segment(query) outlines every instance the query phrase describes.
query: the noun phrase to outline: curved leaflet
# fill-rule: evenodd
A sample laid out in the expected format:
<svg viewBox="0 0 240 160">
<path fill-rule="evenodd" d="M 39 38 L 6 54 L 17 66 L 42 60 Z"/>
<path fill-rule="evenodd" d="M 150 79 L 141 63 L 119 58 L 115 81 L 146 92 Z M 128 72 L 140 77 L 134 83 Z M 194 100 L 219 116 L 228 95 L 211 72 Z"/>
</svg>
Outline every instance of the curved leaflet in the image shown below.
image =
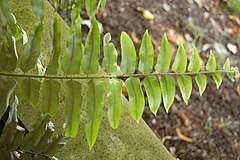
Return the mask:
<svg viewBox="0 0 240 160">
<path fill-rule="evenodd" d="M 117 128 L 118 128 L 119 121 L 121 116 L 122 108 L 122 81 L 118 79 L 110 79 L 107 83 L 106 87 L 107 93 L 107 97 L 108 115 L 108 120 L 112 128 L 116 129 Z"/>
<path fill-rule="evenodd" d="M 87 118 L 85 130 L 86 135 L 87 139 L 90 149 L 92 148 L 97 138 L 99 128 L 101 120 L 104 105 L 103 100 L 103 81 L 91 80 L 87 83 Z"/>
<path fill-rule="evenodd" d="M 197 74 L 199 75 L 195 76 L 195 80 L 199 89 L 199 90 L 200 95 L 201 97 L 204 92 L 206 88 L 207 84 L 207 79 L 206 75 L 202 74 Z"/>
<path fill-rule="evenodd" d="M 61 37 L 62 27 L 61 22 L 58 18 L 54 18 L 52 21 L 51 30 L 51 34 L 50 32 L 51 38 L 51 46 L 52 58 L 50 62 L 47 67 L 46 72 L 46 74 L 51 74 L 56 75 L 60 64 L 61 52 Z"/>
<path fill-rule="evenodd" d="M 85 49 L 82 61 L 81 68 L 83 72 L 84 73 L 88 75 L 90 74 L 94 74 L 98 73 L 99 65 L 98 61 L 100 54 L 100 32 L 98 27 L 98 23 L 96 19 L 94 17 L 91 22 L 92 25 L 90 30 L 87 36 L 85 47 Z"/>
<path fill-rule="evenodd" d="M 134 73 L 136 64 L 136 53 L 134 45 L 131 39 L 127 33 L 122 31 L 120 39 L 121 47 L 122 58 L 121 63 L 121 71 L 125 74 Z"/>
<path fill-rule="evenodd" d="M 187 57 L 186 52 L 184 48 L 183 44 L 180 44 L 179 48 L 178 48 L 176 56 L 174 62 L 172 66 L 172 70 L 177 73 L 184 73 L 186 71 L 187 63 Z"/>
<path fill-rule="evenodd" d="M 189 76 L 183 75 L 179 77 L 178 76 L 178 80 L 177 82 L 179 86 L 182 96 L 183 99 L 187 106 L 188 104 L 188 99 L 190 98 L 192 90 L 192 78 Z"/>
<path fill-rule="evenodd" d="M 20 98 L 21 102 L 26 103 L 28 103 L 32 105 L 32 106 L 36 106 L 39 100 L 40 94 L 41 82 L 37 80 L 29 78 L 25 78 L 27 79 L 23 79 L 21 83 Z"/>
<path fill-rule="evenodd" d="M 15 38 L 12 38 L 12 42 L 14 42 L 10 45 L 12 46 L 7 46 L 7 44 L 5 43 L 2 44 L 2 47 L 0 55 L 0 71 L 11 72 L 13 72 L 16 68 L 17 66 L 18 56 L 16 48 L 16 43 Z"/>
<path fill-rule="evenodd" d="M 126 88 L 128 93 L 130 106 L 130 112 L 133 118 L 136 122 L 139 122 L 142 116 L 144 110 L 145 104 L 144 96 L 142 91 L 139 78 L 133 77 L 131 77 L 127 79 L 125 83 L 126 84 Z"/>
<path fill-rule="evenodd" d="M 140 49 L 139 55 L 140 55 L 139 69 L 139 71 L 140 71 L 145 74 L 146 73 L 150 73 L 152 71 L 154 60 L 154 49 L 152 44 L 151 39 L 148 33 L 148 31 L 147 29 L 144 35 L 143 34 L 142 43 Z"/>
<path fill-rule="evenodd" d="M 200 58 L 198 53 L 196 49 L 194 49 L 192 53 L 192 57 L 188 66 L 188 71 L 191 72 L 196 73 L 200 71 Z"/>
<path fill-rule="evenodd" d="M 9 105 L 9 99 L 11 95 L 16 87 L 17 83 L 14 79 L 3 76 L 0 76 L 0 117 L 1 119 L 6 110 Z"/>
<path fill-rule="evenodd" d="M 176 89 L 175 90 L 175 85 L 174 78 L 169 76 L 162 76 L 160 80 L 160 84 L 162 92 L 163 102 L 166 112 L 168 113 L 169 110 L 174 100 Z"/>
<path fill-rule="evenodd" d="M 75 138 L 77 136 L 79 124 L 80 122 L 80 114 L 82 102 L 82 84 L 77 81 L 70 80 L 65 82 L 65 96 L 66 100 L 65 119 L 66 122 L 65 135 L 67 137 Z"/>
<path fill-rule="evenodd" d="M 43 113 L 47 113 L 51 115 L 51 116 L 55 116 L 59 109 L 59 95 L 61 87 L 61 85 L 58 81 L 49 79 L 51 80 L 45 80 L 43 83 L 42 96 L 43 94 L 42 101 L 42 111 Z"/>
<path fill-rule="evenodd" d="M 43 30 L 43 24 L 39 24 L 35 30 L 35 31 L 31 33 L 29 40 L 24 48 L 23 53 L 20 57 L 20 69 L 25 73 L 32 69 L 36 67 L 37 61 L 40 55 L 41 49 L 41 38 Z"/>
<path fill-rule="evenodd" d="M 94 17 L 97 11 L 96 0 L 86 0 L 85 2 L 87 13 L 87 14 L 91 20 L 93 17 Z"/>
<path fill-rule="evenodd" d="M 146 77 L 144 80 L 144 86 L 148 99 L 148 103 L 151 111 L 155 116 L 160 106 L 162 99 L 161 92 L 161 88 L 157 77 Z"/>
<path fill-rule="evenodd" d="M 231 71 L 231 66 L 229 58 L 228 57 L 225 63 L 224 62 L 223 69 L 226 71 Z M 234 81 L 234 73 L 227 73 L 228 78 L 233 81 Z"/>
<path fill-rule="evenodd" d="M 102 68 L 109 74 L 112 74 L 116 72 L 117 70 L 117 58 L 118 54 L 116 49 L 114 45 L 111 43 L 109 43 L 111 39 L 111 37 L 110 33 L 107 33 L 104 37 L 104 56 L 102 64 Z"/>
<path fill-rule="evenodd" d="M 164 73 L 168 72 L 170 66 L 172 55 L 170 44 L 167 38 L 166 34 L 165 33 L 161 43 L 160 50 L 158 57 L 156 67 L 155 65 L 155 69 L 157 72 Z"/>
<path fill-rule="evenodd" d="M 80 68 L 82 57 L 82 41 L 81 24 L 81 20 L 80 15 L 72 24 L 67 34 L 66 46 L 66 50 L 61 61 L 61 67 L 63 72 L 68 75 L 69 74 L 78 74 L 80 70 Z"/>
</svg>

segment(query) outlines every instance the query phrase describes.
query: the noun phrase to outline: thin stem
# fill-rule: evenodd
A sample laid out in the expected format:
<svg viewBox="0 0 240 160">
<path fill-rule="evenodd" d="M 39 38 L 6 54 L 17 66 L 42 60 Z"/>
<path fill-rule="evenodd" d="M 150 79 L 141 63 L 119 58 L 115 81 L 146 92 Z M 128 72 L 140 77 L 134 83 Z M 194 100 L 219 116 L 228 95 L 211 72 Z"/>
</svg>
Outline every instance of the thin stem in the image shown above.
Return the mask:
<svg viewBox="0 0 240 160">
<path fill-rule="evenodd" d="M 83 79 L 102 79 L 117 78 L 122 79 L 120 78 L 138 77 L 158 76 L 174 76 L 189 75 L 206 74 L 212 74 L 217 72 L 224 73 L 234 73 L 234 71 L 217 70 L 212 72 L 207 71 L 203 71 L 195 73 L 191 72 L 179 73 L 157 73 L 139 74 L 131 74 L 113 75 L 99 75 L 75 76 L 58 76 L 44 75 L 26 74 L 10 73 L 6 73 L 0 72 L 0 76 L 14 77 L 23 78 L 30 78 L 47 79 L 52 79 L 65 80 L 74 79 L 72 80 Z"/>
</svg>

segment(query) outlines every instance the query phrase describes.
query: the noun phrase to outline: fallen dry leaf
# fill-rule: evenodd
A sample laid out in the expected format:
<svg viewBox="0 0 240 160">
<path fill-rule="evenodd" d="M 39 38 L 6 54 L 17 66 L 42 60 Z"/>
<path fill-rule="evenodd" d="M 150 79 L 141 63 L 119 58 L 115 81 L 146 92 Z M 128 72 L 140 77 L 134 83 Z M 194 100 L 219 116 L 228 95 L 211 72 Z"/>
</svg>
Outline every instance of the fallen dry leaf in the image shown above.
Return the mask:
<svg viewBox="0 0 240 160">
<path fill-rule="evenodd" d="M 237 92 L 240 97 L 240 85 L 238 85 L 237 88 Z"/>
<path fill-rule="evenodd" d="M 187 117 L 186 113 L 181 110 L 180 112 L 180 116 L 182 120 L 185 127 L 189 127 L 190 126 L 190 122 L 188 117 Z"/>
<path fill-rule="evenodd" d="M 143 15 L 146 20 L 153 20 L 155 18 L 153 14 L 148 10 L 143 10 Z"/>
<path fill-rule="evenodd" d="M 163 143 L 165 143 L 166 140 L 170 140 L 174 137 L 170 136 L 166 136 L 162 138 L 161 141 Z"/>
<path fill-rule="evenodd" d="M 179 128 L 176 128 L 176 132 L 179 138 L 186 142 L 191 143 L 193 141 L 192 138 L 190 138 L 182 134 Z"/>
<path fill-rule="evenodd" d="M 231 15 L 229 15 L 228 18 L 233 21 L 235 21 L 240 27 L 240 20 L 237 16 Z"/>
<path fill-rule="evenodd" d="M 133 41 L 133 42 L 137 44 L 141 42 L 140 41 L 136 35 L 136 33 L 134 32 L 131 33 L 131 37 Z"/>
</svg>

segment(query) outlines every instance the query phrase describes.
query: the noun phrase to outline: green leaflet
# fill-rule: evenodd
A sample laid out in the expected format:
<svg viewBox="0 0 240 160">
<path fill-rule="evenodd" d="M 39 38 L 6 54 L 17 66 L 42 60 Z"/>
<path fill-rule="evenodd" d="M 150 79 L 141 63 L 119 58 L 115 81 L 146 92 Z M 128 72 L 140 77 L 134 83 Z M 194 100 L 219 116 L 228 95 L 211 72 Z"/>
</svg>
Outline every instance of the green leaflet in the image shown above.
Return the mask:
<svg viewBox="0 0 240 160">
<path fill-rule="evenodd" d="M 216 61 L 215 56 L 211 53 L 207 63 L 206 66 L 206 70 L 212 72 L 216 70 Z"/>
<path fill-rule="evenodd" d="M 199 75 L 195 76 L 195 80 L 199 89 L 200 95 L 201 97 L 204 92 L 206 88 L 207 84 L 207 79 L 206 75 L 202 74 L 197 74 Z"/>
<path fill-rule="evenodd" d="M 78 0 L 77 4 L 72 6 L 71 17 L 71 21 L 74 22 L 80 14 L 81 11 L 84 3 L 84 0 Z"/>
<path fill-rule="evenodd" d="M 17 110 L 18 100 L 16 96 L 15 95 L 15 100 L 11 106 L 10 107 L 8 118 L 8 119 L 5 124 L 3 129 L 2 132 L 0 139 L 0 148 L 3 149 L 7 150 L 11 150 L 13 142 L 14 142 L 13 139 L 14 135 L 16 132 L 17 125 L 18 121 L 17 116 Z"/>
<path fill-rule="evenodd" d="M 192 57 L 188 66 L 188 71 L 191 72 L 196 73 L 200 71 L 200 58 L 198 53 L 196 49 L 194 49 L 192 53 Z"/>
<path fill-rule="evenodd" d="M 59 109 L 59 95 L 61 87 L 61 85 L 58 81 L 54 80 L 45 80 L 43 83 L 42 96 L 43 94 L 42 101 L 42 111 L 43 113 L 47 113 L 51 115 L 52 117 L 55 116 Z"/>
<path fill-rule="evenodd" d="M 42 152 L 44 148 L 48 143 L 51 139 L 53 135 L 54 131 L 54 124 L 51 122 L 50 122 L 47 124 L 46 131 L 44 134 L 34 146 L 34 148 L 32 150 L 37 153 L 41 153 Z"/>
<path fill-rule="evenodd" d="M 156 67 L 155 65 L 155 69 L 157 72 L 164 73 L 168 72 L 170 65 L 172 56 L 171 47 L 166 35 L 165 33 L 161 43 L 160 50 L 158 57 Z"/>
<path fill-rule="evenodd" d="M 118 79 L 110 79 L 107 83 L 106 87 L 107 93 L 107 97 L 108 115 L 108 120 L 112 128 L 114 129 L 118 128 L 119 121 L 121 116 L 122 108 L 122 81 Z"/>
<path fill-rule="evenodd" d="M 66 125 L 65 132 L 65 136 L 68 137 L 74 138 L 77 136 L 79 124 L 80 122 L 80 114 L 82 102 L 82 84 L 77 81 L 70 80 L 65 82 L 65 94 L 66 102 L 65 117 Z"/>
<path fill-rule="evenodd" d="M 169 76 L 162 76 L 160 80 L 160 84 L 162 92 L 163 102 L 166 112 L 168 113 L 169 110 L 171 106 L 174 101 L 175 93 L 175 85 L 174 78 Z"/>
<path fill-rule="evenodd" d="M 114 45 L 111 43 L 109 43 L 111 39 L 111 37 L 110 33 L 107 33 L 104 37 L 104 56 L 103 60 L 102 67 L 108 74 L 112 74 L 116 72 L 117 70 L 117 58 L 118 54 L 116 49 Z"/>
<path fill-rule="evenodd" d="M 222 76 L 220 72 L 216 72 L 212 74 L 212 76 L 216 84 L 217 88 L 218 89 L 222 83 Z"/>
<path fill-rule="evenodd" d="M 59 134 L 55 136 L 48 144 L 44 149 L 43 153 L 48 154 L 46 155 L 54 156 L 59 150 L 60 149 L 65 145 L 67 144 L 68 140 L 63 134 Z"/>
<path fill-rule="evenodd" d="M 130 112 L 133 118 L 136 122 L 139 122 L 142 116 L 144 110 L 145 104 L 144 96 L 142 91 L 139 78 L 135 77 L 130 77 L 132 78 L 128 78 L 125 83 L 126 84 L 126 88 L 128 93 L 130 105 Z"/>
<path fill-rule="evenodd" d="M 33 10 L 35 13 L 40 19 L 42 22 L 44 15 L 44 1 L 42 0 L 31 0 L 31 3 Z"/>
<path fill-rule="evenodd" d="M 9 105 L 9 99 L 11 95 L 16 87 L 17 83 L 14 79 L 3 76 L 0 76 L 0 117 L 1 119 L 6 110 Z"/>
<path fill-rule="evenodd" d="M 17 125 L 16 129 L 16 133 L 15 133 L 13 142 L 12 147 L 13 150 L 17 149 L 20 145 L 25 133 L 25 129 L 21 127 L 18 125 Z"/>
<path fill-rule="evenodd" d="M 231 71 L 231 66 L 229 58 L 228 57 L 225 63 L 224 62 L 223 69 L 226 71 Z M 228 76 L 230 80 L 234 81 L 234 73 L 227 73 L 227 77 Z"/>
<path fill-rule="evenodd" d="M 8 47 L 7 44 L 3 43 L 2 48 L 0 55 L 0 71 L 9 72 L 13 72 L 16 68 L 17 64 L 18 56 L 16 48 L 16 43 L 14 38 L 13 37 L 13 42 L 11 46 Z"/>
<path fill-rule="evenodd" d="M 81 68 L 83 72 L 84 73 L 88 75 L 89 74 L 94 74 L 98 73 L 99 65 L 98 61 L 100 54 L 100 32 L 98 27 L 98 23 L 96 19 L 94 17 L 91 22 L 92 25 L 90 30 L 87 36 L 85 47 L 85 50 L 82 62 Z"/>
<path fill-rule="evenodd" d="M 23 79 L 21 83 L 20 98 L 21 102 L 24 103 L 28 103 L 34 106 L 36 106 L 39 100 L 40 95 L 38 94 L 40 94 L 41 82 L 37 80 L 29 78 L 25 78 L 27 79 Z"/>
<path fill-rule="evenodd" d="M 103 100 L 103 82 L 101 81 L 94 80 L 90 80 L 87 85 L 87 118 L 85 130 L 86 135 L 87 139 L 90 149 L 92 148 L 96 141 L 100 124 L 103 110 L 104 105 Z"/>
<path fill-rule="evenodd" d="M 187 57 L 186 52 L 184 48 L 183 44 L 180 44 L 180 45 L 177 52 L 174 62 L 172 66 L 172 70 L 177 73 L 184 73 L 186 71 L 187 63 Z"/>
<path fill-rule="evenodd" d="M 9 7 L 8 0 L 1 0 L 0 3 L 0 33 L 0 38 L 3 39 L 6 44 L 9 45 L 11 41 L 11 37 L 16 33 L 16 27 L 15 20 L 13 16 Z"/>
<path fill-rule="evenodd" d="M 82 44 L 81 21 L 81 17 L 79 16 L 72 24 L 67 34 L 66 50 L 61 61 L 61 67 L 63 72 L 68 75 L 69 74 L 78 74 L 80 70 L 80 68 L 82 57 L 82 51 L 83 53 Z"/>
<path fill-rule="evenodd" d="M 101 0 L 101 8 L 105 8 L 106 6 L 107 0 Z"/>
<path fill-rule="evenodd" d="M 177 82 L 180 88 L 181 93 L 184 101 L 186 104 L 187 106 L 188 104 L 188 99 L 190 98 L 192 91 L 192 78 L 190 76 L 182 75 L 184 76 L 180 76 L 179 75 L 178 80 Z"/>
<path fill-rule="evenodd" d="M 42 115 L 40 119 L 36 121 L 36 122 L 30 132 L 26 134 L 26 136 L 24 137 L 20 146 L 21 149 L 25 150 L 29 150 L 33 148 L 35 144 L 44 134 L 45 133 L 47 124 L 50 120 L 50 115 L 46 114 L 44 115 Z"/>
<path fill-rule="evenodd" d="M 46 70 L 46 74 L 49 74 L 56 75 L 60 64 L 61 52 L 61 39 L 62 25 L 61 21 L 57 18 L 54 18 L 52 21 L 51 30 L 51 34 L 50 32 L 51 38 L 51 46 L 52 58 L 48 65 Z"/>
<path fill-rule="evenodd" d="M 95 15 L 97 11 L 96 0 L 86 0 L 85 2 L 87 13 L 87 14 L 91 20 L 94 16 L 95 18 Z"/>
<path fill-rule="evenodd" d="M 136 64 L 136 53 L 134 45 L 131 39 L 127 33 L 122 31 L 120 39 L 121 47 L 122 56 L 121 67 L 121 71 L 125 74 L 134 73 Z"/>
<path fill-rule="evenodd" d="M 140 49 L 139 56 L 140 54 L 139 71 L 140 71 L 145 74 L 148 73 L 150 73 L 152 71 L 154 60 L 154 49 L 152 44 L 151 39 L 148 33 L 148 31 L 147 29 L 144 35 L 143 34 L 142 43 Z"/>
<path fill-rule="evenodd" d="M 35 67 L 37 63 L 37 59 L 39 58 L 41 50 L 41 38 L 43 30 L 43 24 L 39 24 L 35 30 L 35 31 L 31 33 L 29 40 L 26 45 L 24 49 L 23 54 L 21 54 L 20 61 L 20 66 L 21 70 L 25 73 L 29 71 L 31 69 L 35 68 Z"/>
<path fill-rule="evenodd" d="M 160 106 L 162 98 L 161 95 L 161 90 L 159 82 L 157 77 L 146 77 L 144 80 L 144 86 L 148 99 L 148 103 L 151 111 L 155 116 Z"/>
</svg>

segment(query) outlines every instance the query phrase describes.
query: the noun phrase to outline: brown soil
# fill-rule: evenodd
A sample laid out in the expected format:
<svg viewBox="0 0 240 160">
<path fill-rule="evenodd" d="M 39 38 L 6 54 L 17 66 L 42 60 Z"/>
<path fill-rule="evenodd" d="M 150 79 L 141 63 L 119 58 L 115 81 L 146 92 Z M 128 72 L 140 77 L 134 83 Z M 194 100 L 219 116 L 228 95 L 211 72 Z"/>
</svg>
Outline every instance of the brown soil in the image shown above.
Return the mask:
<svg viewBox="0 0 240 160">
<path fill-rule="evenodd" d="M 199 96 L 198 90 L 195 83 L 188 107 L 185 105 L 178 90 L 174 103 L 168 115 L 164 110 L 162 105 L 156 117 L 150 112 L 147 106 L 143 118 L 159 138 L 175 157 L 185 160 L 227 160 L 240 158 L 240 95 L 237 91 L 237 86 L 239 86 L 239 82 L 232 83 L 225 77 L 222 85 L 218 91 L 211 76 L 209 76 L 208 86 L 206 91 L 202 97 Z M 199 49 L 204 44 L 210 44 L 219 43 L 226 47 L 227 43 L 232 43 L 237 45 L 236 38 L 239 33 L 233 33 L 226 31 L 230 28 L 234 31 L 240 27 L 234 22 L 228 19 L 228 15 L 232 14 L 229 10 L 227 2 L 219 0 L 202 0 L 202 6 L 197 4 L 194 0 L 123 0 L 111 0 L 103 13 L 97 17 L 103 25 L 104 29 L 104 33 L 111 32 L 114 45 L 120 50 L 119 42 L 119 38 L 122 31 L 126 31 L 129 35 L 136 34 L 135 38 L 140 39 L 147 28 L 158 46 L 164 33 L 166 32 L 172 44 L 173 52 L 176 52 L 176 36 L 184 36 L 187 32 L 192 38 L 196 38 L 195 44 Z M 153 13 L 156 18 L 152 21 L 145 20 L 139 8 L 146 9 Z M 193 141 L 189 143 L 179 138 L 176 132 L 177 127 L 186 136 L 190 137 Z M 238 54 L 234 55 L 230 53 L 229 55 L 232 59 L 233 64 L 240 66 L 239 53 L 238 48 Z M 200 52 L 204 64 L 209 52 Z M 186 116 L 190 123 L 187 128 L 184 123 Z M 189 24 L 189 19 L 194 20 L 194 25 Z M 139 50 L 140 43 L 136 43 L 136 49 Z M 227 56 L 219 54 L 220 57 Z M 185 118 L 181 114 L 185 113 Z M 156 48 L 156 53 L 158 52 L 158 48 Z M 210 48 L 213 49 L 213 44 Z"/>
</svg>

